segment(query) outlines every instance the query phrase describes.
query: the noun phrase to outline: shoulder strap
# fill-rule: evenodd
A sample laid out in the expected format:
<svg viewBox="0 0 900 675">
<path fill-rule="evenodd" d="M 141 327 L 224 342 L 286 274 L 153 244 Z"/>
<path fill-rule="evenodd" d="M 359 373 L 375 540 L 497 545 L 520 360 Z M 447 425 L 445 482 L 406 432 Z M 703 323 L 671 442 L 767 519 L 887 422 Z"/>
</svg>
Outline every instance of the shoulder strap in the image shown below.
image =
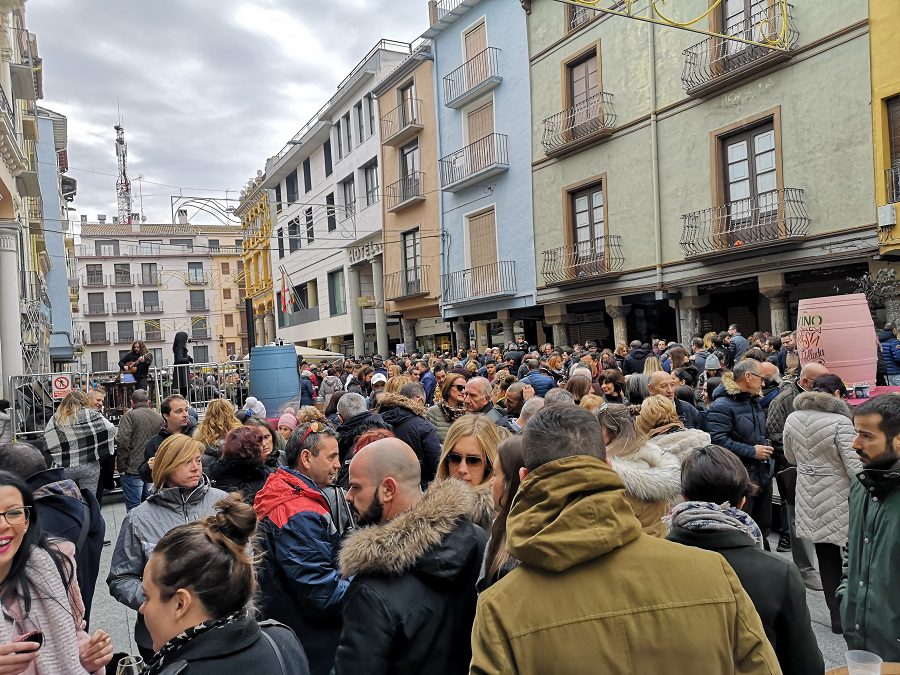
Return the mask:
<svg viewBox="0 0 900 675">
<path fill-rule="evenodd" d="M 265 627 L 261 627 L 261 635 L 266 639 L 273 650 L 279 664 L 280 671 L 281 675 L 287 675 L 287 672 L 284 659 L 282 653 L 275 640 L 266 632 Z"/>
<path fill-rule="evenodd" d="M 75 544 L 76 555 L 80 553 L 89 533 L 91 522 L 91 511 L 88 503 L 82 501 L 83 512 L 84 516 L 80 533 L 77 541 Z"/>
</svg>

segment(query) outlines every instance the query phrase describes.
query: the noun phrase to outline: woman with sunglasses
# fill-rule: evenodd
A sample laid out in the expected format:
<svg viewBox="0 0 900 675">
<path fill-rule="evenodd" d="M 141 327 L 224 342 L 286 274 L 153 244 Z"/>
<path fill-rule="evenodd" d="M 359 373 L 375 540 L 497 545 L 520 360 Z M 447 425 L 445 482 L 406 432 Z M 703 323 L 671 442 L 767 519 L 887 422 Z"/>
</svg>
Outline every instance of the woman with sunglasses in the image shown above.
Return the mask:
<svg viewBox="0 0 900 675">
<path fill-rule="evenodd" d="M 68 541 L 49 541 L 41 527 L 32 492 L 23 480 L 9 472 L 0 472 L 0 572 L 0 603 L 3 609 L 0 624 L 0 672 L 39 675 L 101 673 L 112 658 L 112 643 L 108 634 L 99 629 L 90 637 L 84 630 L 84 610 L 74 568 L 74 546 Z"/>
<path fill-rule="evenodd" d="M 466 380 L 462 375 L 452 372 L 448 372 L 441 387 L 441 400 L 427 410 L 427 417 L 434 425 L 440 441 L 444 443 L 448 432 L 452 424 L 466 413 L 463 403 L 463 395 Z"/>
<path fill-rule="evenodd" d="M 486 415 L 478 414 L 467 414 L 456 420 L 448 431 L 439 462 L 436 480 L 454 478 L 468 483 L 475 491 L 477 499 L 476 511 L 472 518 L 473 522 L 486 530 L 491 527 L 495 514 L 490 484 L 497 461 L 497 448 L 504 436 L 499 427 Z"/>
</svg>

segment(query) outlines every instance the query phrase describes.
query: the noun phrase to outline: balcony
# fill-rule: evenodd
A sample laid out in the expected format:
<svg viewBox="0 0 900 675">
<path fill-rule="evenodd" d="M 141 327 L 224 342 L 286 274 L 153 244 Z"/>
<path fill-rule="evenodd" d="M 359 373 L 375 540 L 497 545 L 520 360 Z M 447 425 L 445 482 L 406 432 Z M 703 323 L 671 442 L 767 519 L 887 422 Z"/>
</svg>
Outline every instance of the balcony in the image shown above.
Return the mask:
<svg viewBox="0 0 900 675">
<path fill-rule="evenodd" d="M 547 156 L 553 157 L 563 155 L 607 137 L 613 133 L 616 119 L 612 94 L 605 92 L 599 92 L 585 100 L 543 120 L 543 134 L 541 143 Z"/>
<path fill-rule="evenodd" d="M 449 192 L 455 192 L 471 186 L 487 178 L 508 170 L 507 135 L 493 133 L 439 160 L 441 188 Z"/>
<path fill-rule="evenodd" d="M 385 188 L 386 202 L 388 212 L 396 212 L 406 207 L 425 200 L 424 189 L 424 174 L 421 172 L 413 172 Z"/>
<path fill-rule="evenodd" d="M 155 303 L 140 303 L 139 310 L 141 314 L 156 314 L 163 313 L 163 305 L 160 301 Z"/>
<path fill-rule="evenodd" d="M 94 304 L 90 303 L 82 307 L 84 316 L 104 316 L 110 313 L 109 305 L 105 304 Z"/>
<path fill-rule="evenodd" d="M 116 273 L 111 278 L 111 285 L 120 287 L 133 286 L 135 285 L 136 276 L 131 274 L 126 274 Z"/>
<path fill-rule="evenodd" d="M 283 314 L 279 311 L 279 327 L 283 328 L 293 326 L 314 322 L 320 320 L 320 310 L 319 306 L 309 308 L 295 309 L 289 314 Z"/>
<path fill-rule="evenodd" d="M 191 340 L 210 340 L 210 328 L 192 328 L 191 333 Z"/>
<path fill-rule="evenodd" d="M 242 255 L 242 246 L 230 245 L 219 245 L 217 246 L 208 246 L 208 253 L 211 255 L 218 255 L 234 257 Z"/>
<path fill-rule="evenodd" d="M 808 231 L 810 219 L 805 206 L 803 189 L 786 188 L 760 194 L 747 199 L 731 202 L 725 205 L 682 215 L 683 231 L 681 243 L 686 259 L 709 259 L 723 257 L 735 258 L 756 255 L 760 249 L 783 249 L 795 246 L 804 239 Z"/>
<path fill-rule="evenodd" d="M 781 46 L 787 49 L 773 49 L 715 37 L 708 37 L 684 51 L 684 61 L 681 79 L 686 93 L 691 96 L 700 97 L 714 93 L 773 65 L 791 58 L 799 40 L 799 35 L 793 17 L 794 9 L 792 5 L 787 5 L 787 26 L 781 13 L 776 7 L 769 7 L 727 28 L 725 32 L 730 35 L 759 42 L 770 41 L 777 44 L 784 30 L 786 35 Z"/>
<path fill-rule="evenodd" d="M 0 86 L 0 151 L 7 166 L 11 171 L 20 172 L 25 166 L 26 159 L 23 147 L 24 140 L 22 135 L 18 133 L 16 125 L 15 114 L 4 89 Z"/>
<path fill-rule="evenodd" d="M 139 286 L 151 286 L 158 287 L 160 284 L 160 275 L 157 271 L 152 273 L 142 273 L 138 278 L 137 282 Z"/>
<path fill-rule="evenodd" d="M 887 204 L 900 203 L 900 166 L 897 166 L 885 171 L 886 190 Z"/>
<path fill-rule="evenodd" d="M 90 288 L 106 287 L 108 284 L 108 280 L 106 276 L 102 274 L 88 274 L 81 277 L 81 283 L 83 287 Z"/>
<path fill-rule="evenodd" d="M 189 271 L 185 276 L 185 284 L 191 286 L 202 285 L 206 285 L 210 284 L 211 274 L 206 271 L 201 272 Z"/>
<path fill-rule="evenodd" d="M 210 306 L 208 301 L 198 302 L 200 301 L 188 301 L 186 304 L 186 310 L 189 312 L 210 312 Z"/>
<path fill-rule="evenodd" d="M 385 275 L 384 282 L 385 299 L 394 300 L 414 297 L 429 294 L 428 275 L 429 266 L 425 265 L 395 272 Z"/>
<path fill-rule="evenodd" d="M 112 341 L 116 344 L 132 344 L 137 338 L 135 332 L 131 332 L 127 333 L 112 333 Z"/>
<path fill-rule="evenodd" d="M 110 334 L 104 334 L 92 334 L 84 336 L 84 344 L 89 345 L 109 345 L 111 341 L 110 338 Z"/>
<path fill-rule="evenodd" d="M 461 303 L 493 296 L 513 294 L 516 292 L 515 261 L 500 261 L 477 267 L 466 269 L 442 275 L 442 293 L 443 303 L 448 304 Z"/>
<path fill-rule="evenodd" d="M 383 116 L 380 120 L 382 144 L 392 146 L 400 146 L 411 140 L 423 129 L 423 124 L 421 112 L 421 101 L 417 99 L 407 99 Z"/>
<path fill-rule="evenodd" d="M 137 339 L 139 339 L 145 342 L 165 342 L 165 333 L 160 330 L 155 331 L 146 331 Z"/>
<path fill-rule="evenodd" d="M 621 237 L 617 235 L 606 235 L 586 241 L 579 242 L 566 246 L 543 251 L 542 274 L 545 285 L 564 284 L 570 282 L 589 281 L 607 277 L 615 277 L 623 271 L 624 259 L 621 248 Z"/>
<path fill-rule="evenodd" d="M 443 85 L 444 105 L 449 108 L 458 109 L 466 105 L 478 97 L 491 90 L 502 82 L 499 64 L 501 49 L 493 47 L 488 47 L 467 61 L 461 66 L 443 78 Z"/>
<path fill-rule="evenodd" d="M 43 219 L 43 212 L 42 199 L 39 197 L 31 197 L 27 199 L 27 211 L 29 220 L 37 222 L 41 222 Z"/>
<path fill-rule="evenodd" d="M 113 313 L 117 315 L 137 314 L 137 305 L 134 303 L 116 303 L 113 307 Z"/>
</svg>

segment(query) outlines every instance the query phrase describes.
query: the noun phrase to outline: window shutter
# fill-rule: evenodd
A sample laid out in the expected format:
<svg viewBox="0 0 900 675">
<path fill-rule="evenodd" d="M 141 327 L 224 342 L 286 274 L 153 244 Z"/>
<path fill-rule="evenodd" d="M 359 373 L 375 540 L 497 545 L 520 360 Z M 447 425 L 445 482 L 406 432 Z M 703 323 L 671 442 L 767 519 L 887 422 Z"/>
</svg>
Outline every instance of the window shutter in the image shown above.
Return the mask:
<svg viewBox="0 0 900 675">
<path fill-rule="evenodd" d="M 890 157 L 891 167 L 900 167 L 900 96 L 895 96 L 887 101 L 887 117 L 889 133 L 890 153 Z"/>
<path fill-rule="evenodd" d="M 493 209 L 487 212 L 469 218 L 469 239 L 471 267 L 475 268 L 495 263 L 497 262 L 497 247 L 495 221 L 495 213 Z"/>
</svg>

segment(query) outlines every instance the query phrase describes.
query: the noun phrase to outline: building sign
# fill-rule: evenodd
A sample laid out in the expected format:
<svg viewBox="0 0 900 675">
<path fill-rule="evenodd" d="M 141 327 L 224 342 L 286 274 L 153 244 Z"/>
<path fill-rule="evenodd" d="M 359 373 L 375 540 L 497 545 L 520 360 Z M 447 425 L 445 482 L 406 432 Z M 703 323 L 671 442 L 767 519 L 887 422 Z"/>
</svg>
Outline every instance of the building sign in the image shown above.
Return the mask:
<svg viewBox="0 0 900 675">
<path fill-rule="evenodd" d="M 378 306 L 378 304 L 373 296 L 361 296 L 357 298 L 357 306 L 361 308 L 374 308 Z"/>
<path fill-rule="evenodd" d="M 62 400 L 71 392 L 73 387 L 72 382 L 72 378 L 70 374 L 55 374 L 52 379 L 52 394 L 53 400 Z"/>
<path fill-rule="evenodd" d="M 352 247 L 348 251 L 350 264 L 352 265 L 377 256 L 383 254 L 383 244 L 379 242 L 372 242 L 359 246 Z"/>
</svg>

